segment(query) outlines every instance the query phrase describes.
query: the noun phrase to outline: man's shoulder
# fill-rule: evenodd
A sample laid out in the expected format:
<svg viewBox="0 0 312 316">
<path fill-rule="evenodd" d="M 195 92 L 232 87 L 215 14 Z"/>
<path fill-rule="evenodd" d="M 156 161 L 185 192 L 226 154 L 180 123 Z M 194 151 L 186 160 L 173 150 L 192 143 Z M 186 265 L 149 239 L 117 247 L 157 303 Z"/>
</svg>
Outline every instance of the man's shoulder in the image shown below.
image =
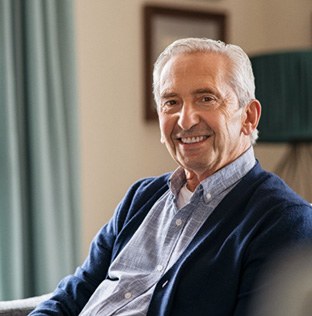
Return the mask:
<svg viewBox="0 0 312 316">
<path fill-rule="evenodd" d="M 257 187 L 256 191 L 261 199 L 271 199 L 271 201 L 276 200 L 282 201 L 286 201 L 290 203 L 301 204 L 306 204 L 307 202 L 297 193 L 281 178 L 277 174 L 267 171 L 263 170 L 259 164 L 257 172 L 255 170 L 253 181 L 260 178 L 259 185 L 255 187 Z M 251 177 L 249 181 L 253 178 Z"/>
<path fill-rule="evenodd" d="M 135 198 L 139 198 L 143 195 L 148 195 L 150 196 L 158 192 L 163 192 L 167 190 L 168 188 L 168 182 L 171 175 L 171 173 L 166 173 L 161 175 L 142 178 L 139 179 L 131 185 L 127 192 L 126 197 Z"/>
<path fill-rule="evenodd" d="M 164 185 L 168 185 L 168 183 L 169 179 L 172 174 L 173 173 L 169 172 L 161 175 L 155 176 L 146 177 L 138 179 L 131 187 L 133 187 L 137 189 L 139 188 L 140 189 L 147 187 L 153 187 L 158 188 L 156 187 L 161 187 Z"/>
<path fill-rule="evenodd" d="M 250 212 L 261 220 L 268 219 L 274 219 L 291 223 L 297 220 L 309 223 L 310 228 L 312 228 L 312 208 L 310 204 L 290 187 L 285 181 L 275 174 L 264 170 L 259 166 L 249 175 L 251 176 L 245 178 L 239 191 L 241 192 L 245 190 L 247 196 L 245 197 L 246 207 Z"/>
<path fill-rule="evenodd" d="M 131 220 L 135 217 L 134 225 L 135 227 L 144 220 L 145 217 L 152 207 L 157 200 L 168 190 L 168 183 L 171 173 L 167 173 L 159 176 L 142 178 L 138 180 L 132 185 L 130 187 L 118 207 L 118 211 L 115 215 L 115 219 L 118 224 L 120 228 L 122 227 Z"/>
<path fill-rule="evenodd" d="M 165 193 L 168 189 L 168 184 L 171 173 L 166 173 L 159 176 L 155 176 L 138 179 L 135 183 L 131 185 L 126 194 L 122 204 L 124 206 L 128 209 L 136 204 L 136 208 L 146 205 L 151 205 L 156 202 L 157 199 Z"/>
</svg>

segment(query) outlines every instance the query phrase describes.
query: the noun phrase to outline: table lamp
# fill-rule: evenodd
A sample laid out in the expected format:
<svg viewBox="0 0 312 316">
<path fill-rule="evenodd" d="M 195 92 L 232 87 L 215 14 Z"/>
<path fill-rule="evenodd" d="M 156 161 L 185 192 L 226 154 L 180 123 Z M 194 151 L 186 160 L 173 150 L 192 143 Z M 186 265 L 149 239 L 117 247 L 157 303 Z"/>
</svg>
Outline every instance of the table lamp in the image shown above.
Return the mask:
<svg viewBox="0 0 312 316">
<path fill-rule="evenodd" d="M 256 91 L 256 96 L 262 104 L 262 114 L 259 125 L 259 142 L 289 143 L 288 151 L 279 163 L 275 171 L 280 176 L 296 191 L 306 199 L 312 200 L 312 186 L 310 183 L 312 180 L 312 50 L 279 52 L 254 56 L 250 57 L 255 75 Z"/>
</svg>

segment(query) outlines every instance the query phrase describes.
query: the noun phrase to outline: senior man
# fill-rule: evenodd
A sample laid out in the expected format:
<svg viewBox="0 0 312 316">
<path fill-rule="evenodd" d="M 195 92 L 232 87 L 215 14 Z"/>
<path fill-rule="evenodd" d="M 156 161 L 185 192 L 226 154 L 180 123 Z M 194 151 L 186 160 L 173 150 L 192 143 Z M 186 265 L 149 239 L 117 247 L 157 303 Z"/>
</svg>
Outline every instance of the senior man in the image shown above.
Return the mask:
<svg viewBox="0 0 312 316">
<path fill-rule="evenodd" d="M 160 316 L 164 315 L 181 316 L 244 316 L 250 314 L 249 305 L 254 293 L 258 293 L 264 285 L 258 279 L 266 264 L 285 248 L 301 245 L 312 240 L 312 210 L 310 205 L 297 195 L 277 176 L 263 170 L 254 155 L 253 146 L 257 138 L 257 127 L 261 112 L 261 105 L 255 97 L 254 78 L 249 58 L 240 47 L 208 39 L 189 38 L 175 41 L 162 52 L 154 67 L 154 94 L 157 105 L 162 142 L 178 165 L 177 169 L 172 173 L 140 180 L 131 187 L 116 209 L 113 217 L 99 232 L 92 242 L 89 255 L 75 273 L 61 281 L 51 299 L 39 306 L 31 315 L 113 315 L 126 316 L 137 315 Z"/>
</svg>

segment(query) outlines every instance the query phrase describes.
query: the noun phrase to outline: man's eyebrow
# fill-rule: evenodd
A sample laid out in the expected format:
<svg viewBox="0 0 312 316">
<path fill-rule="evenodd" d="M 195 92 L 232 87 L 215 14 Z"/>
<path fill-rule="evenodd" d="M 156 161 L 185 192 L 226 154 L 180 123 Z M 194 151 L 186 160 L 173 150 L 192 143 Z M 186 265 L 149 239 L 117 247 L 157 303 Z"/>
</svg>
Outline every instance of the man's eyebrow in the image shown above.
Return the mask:
<svg viewBox="0 0 312 316">
<path fill-rule="evenodd" d="M 177 95 L 177 93 L 168 91 L 165 91 L 160 95 L 161 99 L 165 99 L 173 97 L 176 97 Z"/>
<path fill-rule="evenodd" d="M 194 95 L 199 94 L 209 93 L 213 93 L 215 92 L 211 89 L 207 88 L 201 88 L 194 90 L 192 94 Z"/>
</svg>

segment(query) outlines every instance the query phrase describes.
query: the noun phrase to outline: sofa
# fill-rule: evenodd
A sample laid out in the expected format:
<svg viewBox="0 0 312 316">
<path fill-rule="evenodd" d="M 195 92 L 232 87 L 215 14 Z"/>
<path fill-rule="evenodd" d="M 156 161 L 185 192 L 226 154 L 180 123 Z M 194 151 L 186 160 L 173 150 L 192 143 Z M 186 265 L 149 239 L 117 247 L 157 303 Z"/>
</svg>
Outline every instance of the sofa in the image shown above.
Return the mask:
<svg viewBox="0 0 312 316">
<path fill-rule="evenodd" d="M 29 298 L 13 300 L 9 301 L 0 301 L 0 316 L 22 316 L 27 315 L 41 302 L 47 299 L 52 295 L 50 294 L 47 294 L 43 295 Z"/>
</svg>

